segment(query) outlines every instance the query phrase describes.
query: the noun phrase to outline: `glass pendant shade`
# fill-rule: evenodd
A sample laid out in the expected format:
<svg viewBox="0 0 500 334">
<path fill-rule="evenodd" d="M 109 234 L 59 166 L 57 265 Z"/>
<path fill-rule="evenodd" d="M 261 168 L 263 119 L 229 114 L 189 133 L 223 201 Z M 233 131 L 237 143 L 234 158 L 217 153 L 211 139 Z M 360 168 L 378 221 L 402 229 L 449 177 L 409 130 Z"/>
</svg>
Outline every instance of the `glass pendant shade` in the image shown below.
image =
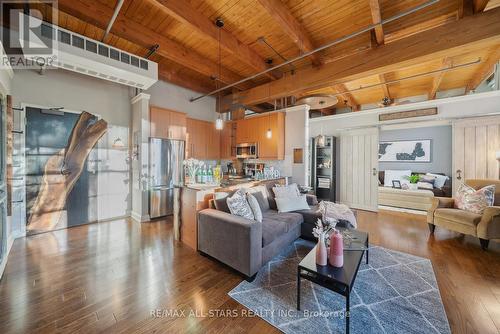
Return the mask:
<svg viewBox="0 0 500 334">
<path fill-rule="evenodd" d="M 319 147 L 324 147 L 325 145 L 326 139 L 324 135 L 322 134 L 321 134 L 316 137 L 316 146 Z"/>
<path fill-rule="evenodd" d="M 224 125 L 224 123 L 223 119 L 219 118 L 217 118 L 215 122 L 215 128 L 218 130 L 222 130 Z"/>
<path fill-rule="evenodd" d="M 273 138 L 272 137 L 272 130 L 269 128 L 266 133 L 266 137 L 269 139 Z"/>
</svg>

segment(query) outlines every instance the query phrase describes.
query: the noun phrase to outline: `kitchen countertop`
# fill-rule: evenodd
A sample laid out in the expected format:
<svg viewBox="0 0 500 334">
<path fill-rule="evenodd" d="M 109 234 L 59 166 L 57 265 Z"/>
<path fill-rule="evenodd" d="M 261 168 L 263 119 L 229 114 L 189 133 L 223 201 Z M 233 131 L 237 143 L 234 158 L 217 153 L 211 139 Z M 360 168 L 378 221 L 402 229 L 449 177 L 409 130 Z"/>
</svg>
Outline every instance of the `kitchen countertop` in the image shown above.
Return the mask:
<svg viewBox="0 0 500 334">
<path fill-rule="evenodd" d="M 208 191 L 212 190 L 213 191 L 225 188 L 231 188 L 240 185 L 246 185 L 250 187 L 258 183 L 266 181 L 280 180 L 287 177 L 278 177 L 280 178 L 262 180 L 241 178 L 231 179 L 224 180 L 220 185 L 214 184 L 198 184 L 200 183 L 192 184 L 187 184 L 183 187 L 190 189 L 198 191 Z"/>
</svg>

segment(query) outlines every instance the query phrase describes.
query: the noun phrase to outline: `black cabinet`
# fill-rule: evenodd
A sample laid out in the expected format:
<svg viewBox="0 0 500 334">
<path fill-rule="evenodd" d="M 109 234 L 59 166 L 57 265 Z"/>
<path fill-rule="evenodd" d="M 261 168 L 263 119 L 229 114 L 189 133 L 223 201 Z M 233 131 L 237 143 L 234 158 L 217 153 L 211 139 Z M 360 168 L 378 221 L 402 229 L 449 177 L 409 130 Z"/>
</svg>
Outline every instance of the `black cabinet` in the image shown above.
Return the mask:
<svg viewBox="0 0 500 334">
<path fill-rule="evenodd" d="M 320 201 L 323 200 L 335 202 L 336 193 L 335 189 L 336 185 L 336 138 L 331 136 L 325 136 L 324 145 L 319 145 L 317 137 L 312 139 L 311 154 L 311 185 L 313 188 L 316 195 Z"/>
</svg>

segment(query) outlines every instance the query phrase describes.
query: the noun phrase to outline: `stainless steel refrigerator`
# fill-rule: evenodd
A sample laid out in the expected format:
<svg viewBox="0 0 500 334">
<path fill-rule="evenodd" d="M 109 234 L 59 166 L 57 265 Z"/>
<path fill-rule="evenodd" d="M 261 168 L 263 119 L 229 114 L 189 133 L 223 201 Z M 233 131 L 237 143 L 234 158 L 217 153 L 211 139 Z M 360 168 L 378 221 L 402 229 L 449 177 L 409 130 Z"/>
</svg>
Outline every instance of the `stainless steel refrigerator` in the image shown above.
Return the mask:
<svg viewBox="0 0 500 334">
<path fill-rule="evenodd" d="M 179 187 L 183 185 L 183 170 L 184 150 L 185 142 L 178 140 L 171 140 L 155 138 L 151 138 L 149 145 L 150 149 L 149 160 L 150 176 L 151 184 L 149 202 L 149 210 L 151 218 L 155 218 L 173 214 L 174 192 L 174 188 Z"/>
</svg>

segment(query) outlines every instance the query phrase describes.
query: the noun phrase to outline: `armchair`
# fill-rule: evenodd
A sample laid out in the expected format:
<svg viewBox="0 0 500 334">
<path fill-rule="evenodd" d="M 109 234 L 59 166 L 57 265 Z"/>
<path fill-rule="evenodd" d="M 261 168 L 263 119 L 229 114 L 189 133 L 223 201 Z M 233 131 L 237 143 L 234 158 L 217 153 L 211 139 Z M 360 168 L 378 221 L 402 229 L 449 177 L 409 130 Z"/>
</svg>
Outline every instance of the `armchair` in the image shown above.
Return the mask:
<svg viewBox="0 0 500 334">
<path fill-rule="evenodd" d="M 427 220 L 431 234 L 434 233 L 435 226 L 438 226 L 461 233 L 478 237 L 483 250 L 487 249 L 490 240 L 500 240 L 500 180 L 471 179 L 464 182 L 475 189 L 479 189 L 485 186 L 493 184 L 496 185 L 494 205 L 486 208 L 482 215 L 454 208 L 454 198 L 435 197 L 427 215 Z"/>
</svg>

